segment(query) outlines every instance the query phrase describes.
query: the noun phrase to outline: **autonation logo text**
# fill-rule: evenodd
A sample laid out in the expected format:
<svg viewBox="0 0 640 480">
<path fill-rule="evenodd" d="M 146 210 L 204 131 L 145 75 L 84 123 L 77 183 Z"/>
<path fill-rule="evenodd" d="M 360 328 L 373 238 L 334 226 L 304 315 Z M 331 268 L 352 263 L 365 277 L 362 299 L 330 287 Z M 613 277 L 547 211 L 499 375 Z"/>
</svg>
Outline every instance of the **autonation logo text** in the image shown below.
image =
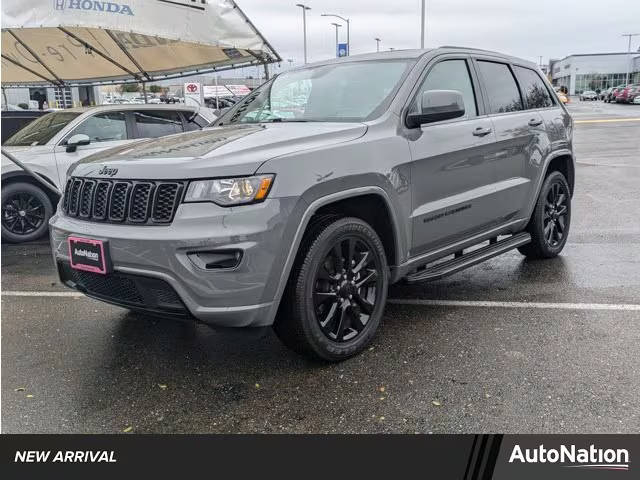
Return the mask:
<svg viewBox="0 0 640 480">
<path fill-rule="evenodd" d="M 539 463 L 562 464 L 567 464 L 562 466 L 573 468 L 579 468 L 613 470 L 629 470 L 629 453 L 627 449 L 604 449 L 598 448 L 594 445 L 590 445 L 589 448 L 578 448 L 574 445 L 567 446 L 563 445 L 556 449 L 548 449 L 543 444 L 533 449 L 527 448 L 523 450 L 520 446 L 516 444 L 509 459 L 509 463 L 520 463 L 535 464 Z"/>
<path fill-rule="evenodd" d="M 54 0 L 54 6 L 56 10 L 74 9 L 75 10 L 89 10 L 116 14 L 120 14 L 133 16 L 134 14 L 130 6 L 126 4 L 93 0 Z"/>
</svg>

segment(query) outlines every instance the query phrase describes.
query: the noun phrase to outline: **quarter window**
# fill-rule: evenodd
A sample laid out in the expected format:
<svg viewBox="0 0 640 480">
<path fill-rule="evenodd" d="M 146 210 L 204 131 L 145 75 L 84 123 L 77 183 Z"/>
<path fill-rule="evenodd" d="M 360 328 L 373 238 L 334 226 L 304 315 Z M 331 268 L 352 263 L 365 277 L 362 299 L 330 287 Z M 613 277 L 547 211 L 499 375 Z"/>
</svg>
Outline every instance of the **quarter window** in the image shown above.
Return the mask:
<svg viewBox="0 0 640 480">
<path fill-rule="evenodd" d="M 526 104 L 528 109 L 544 108 L 553 106 L 553 102 L 546 86 L 537 73 L 533 70 L 526 68 L 516 66 L 514 69 L 521 88 L 524 95 Z"/>
<path fill-rule="evenodd" d="M 199 115 L 193 116 L 193 113 L 189 112 L 183 112 L 185 119 L 185 131 L 192 131 L 199 130 L 205 127 L 210 123 L 205 119 Z"/>
<path fill-rule="evenodd" d="M 461 92 L 464 100 L 465 112 L 466 117 L 473 117 L 477 116 L 477 108 L 473 86 L 466 60 L 460 59 L 455 60 L 445 60 L 437 64 L 430 70 L 421 87 L 415 102 L 411 109 L 412 114 L 418 112 L 418 106 L 424 92 L 432 90 L 455 90 Z"/>
<path fill-rule="evenodd" d="M 139 138 L 156 138 L 177 133 L 183 133 L 182 120 L 178 112 L 172 111 L 145 111 L 135 111 L 134 116 Z"/>
<path fill-rule="evenodd" d="M 90 117 L 78 126 L 72 133 L 67 136 L 67 139 L 78 134 L 84 134 L 90 137 L 91 143 L 98 143 L 102 142 L 128 140 L 126 125 L 126 116 L 124 112 L 108 112 L 94 115 Z"/>
<path fill-rule="evenodd" d="M 523 104 L 518 87 L 509 66 L 505 64 L 486 61 L 478 61 L 479 66 L 487 92 L 489 98 L 490 108 L 490 113 L 496 114 L 519 111 L 523 110 Z"/>
</svg>

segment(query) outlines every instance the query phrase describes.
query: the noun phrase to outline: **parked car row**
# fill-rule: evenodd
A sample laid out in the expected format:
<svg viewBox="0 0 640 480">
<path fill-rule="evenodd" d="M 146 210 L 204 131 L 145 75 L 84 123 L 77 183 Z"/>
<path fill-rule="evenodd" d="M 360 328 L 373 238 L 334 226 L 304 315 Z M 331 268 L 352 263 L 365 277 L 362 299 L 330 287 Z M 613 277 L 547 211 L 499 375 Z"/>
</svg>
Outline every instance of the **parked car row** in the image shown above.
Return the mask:
<svg viewBox="0 0 640 480">
<path fill-rule="evenodd" d="M 607 103 L 640 103 L 640 84 L 631 84 L 627 85 L 621 85 L 607 89 L 600 93 L 599 99 Z"/>
<path fill-rule="evenodd" d="M 79 108 L 56 111 L 40 117 L 10 137 L 3 145 L 3 149 L 62 191 L 68 169 L 74 163 L 92 154 L 147 138 L 154 138 L 201 129 L 217 119 L 212 111 L 206 108 L 198 109 L 183 105 L 172 106 L 152 105 L 110 105 L 90 108 Z M 15 243 L 35 240 L 46 232 L 49 220 L 59 199 L 3 155 L 1 171 L 3 188 L 1 201 L 2 215 L 2 240 Z"/>
</svg>

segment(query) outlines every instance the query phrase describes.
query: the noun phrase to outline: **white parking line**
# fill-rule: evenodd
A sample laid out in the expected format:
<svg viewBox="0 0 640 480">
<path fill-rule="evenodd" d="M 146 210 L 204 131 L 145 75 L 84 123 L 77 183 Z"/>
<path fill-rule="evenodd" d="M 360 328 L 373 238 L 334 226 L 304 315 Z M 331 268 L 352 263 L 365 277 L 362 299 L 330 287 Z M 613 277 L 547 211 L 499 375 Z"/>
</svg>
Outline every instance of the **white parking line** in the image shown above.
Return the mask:
<svg viewBox="0 0 640 480">
<path fill-rule="evenodd" d="M 528 309 L 556 309 L 560 310 L 619 311 L 640 311 L 640 305 L 632 304 L 601 304 L 577 303 L 514 302 L 486 301 L 464 301 L 442 300 L 399 299 L 389 299 L 387 303 L 399 305 L 428 306 L 463 307 Z"/>
<path fill-rule="evenodd" d="M 398 305 L 427 306 L 497 308 L 526 309 L 547 309 L 570 310 L 613 311 L 640 311 L 640 305 L 634 304 L 604 304 L 582 303 L 557 303 L 535 302 L 512 302 L 490 301 L 466 301 L 444 300 L 401 299 L 389 299 L 387 303 Z M 0 295 L 8 297 L 51 297 L 86 298 L 84 294 L 77 292 L 31 291 L 2 291 Z"/>
<path fill-rule="evenodd" d="M 59 292 L 49 291 L 2 291 L 1 294 L 2 296 L 13 297 L 69 297 L 74 298 L 85 297 L 85 295 L 79 292 L 70 292 L 63 291 Z"/>
</svg>

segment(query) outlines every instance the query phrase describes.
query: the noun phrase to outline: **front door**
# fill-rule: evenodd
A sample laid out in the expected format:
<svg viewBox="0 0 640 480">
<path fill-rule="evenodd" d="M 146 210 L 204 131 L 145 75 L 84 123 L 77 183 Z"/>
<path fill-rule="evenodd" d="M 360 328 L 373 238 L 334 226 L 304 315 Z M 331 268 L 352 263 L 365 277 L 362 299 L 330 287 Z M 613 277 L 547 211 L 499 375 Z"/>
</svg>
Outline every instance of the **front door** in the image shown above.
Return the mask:
<svg viewBox="0 0 640 480">
<path fill-rule="evenodd" d="M 411 177 L 413 205 L 412 220 L 413 230 L 412 257 L 482 230 L 494 222 L 494 198 L 492 161 L 495 153 L 495 140 L 491 120 L 482 113 L 478 96 L 479 86 L 473 75 L 469 59 L 465 57 L 446 57 L 429 67 L 426 77 L 417 92 L 412 109 L 416 109 L 423 92 L 430 90 L 456 90 L 462 93 L 465 106 L 465 117 L 423 125 L 419 136 L 409 142 L 412 156 Z"/>
<path fill-rule="evenodd" d="M 130 133 L 130 129 L 127 124 L 127 114 L 124 112 L 119 112 L 115 111 L 96 114 L 86 119 L 76 127 L 56 146 L 54 150 L 60 176 L 60 184 L 64 185 L 66 180 L 65 176 L 68 169 L 72 164 L 91 154 L 114 147 L 119 146 L 129 141 L 133 137 Z M 67 152 L 66 143 L 68 139 L 77 134 L 84 134 L 90 137 L 90 144 L 85 146 L 79 146 L 75 152 Z"/>
</svg>

